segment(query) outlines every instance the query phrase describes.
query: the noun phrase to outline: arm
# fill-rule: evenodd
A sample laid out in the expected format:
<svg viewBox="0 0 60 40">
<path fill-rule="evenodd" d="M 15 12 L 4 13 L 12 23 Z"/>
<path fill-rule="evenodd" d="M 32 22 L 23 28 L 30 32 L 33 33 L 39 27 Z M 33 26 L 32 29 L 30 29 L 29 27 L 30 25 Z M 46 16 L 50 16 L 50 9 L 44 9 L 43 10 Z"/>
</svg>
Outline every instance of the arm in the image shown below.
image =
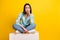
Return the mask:
<svg viewBox="0 0 60 40">
<path fill-rule="evenodd" d="M 21 20 L 21 19 L 23 15 L 21 12 L 16 20 L 16 24 L 22 26 L 20 27 L 24 26 L 20 24 Z"/>
<path fill-rule="evenodd" d="M 30 24 L 33 24 L 34 22 L 34 17 L 31 13 L 30 18 Z"/>
</svg>

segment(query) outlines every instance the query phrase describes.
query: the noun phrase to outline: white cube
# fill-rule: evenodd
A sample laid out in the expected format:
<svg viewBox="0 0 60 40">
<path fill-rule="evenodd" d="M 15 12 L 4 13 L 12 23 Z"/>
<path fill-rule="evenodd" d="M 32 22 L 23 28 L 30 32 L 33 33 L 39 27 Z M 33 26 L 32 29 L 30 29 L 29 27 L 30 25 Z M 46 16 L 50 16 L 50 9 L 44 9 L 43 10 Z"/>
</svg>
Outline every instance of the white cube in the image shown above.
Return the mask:
<svg viewBox="0 0 60 40">
<path fill-rule="evenodd" d="M 35 31 L 36 32 L 28 34 L 24 34 L 18 33 L 19 34 L 11 33 L 9 35 L 9 40 L 39 40 L 39 33 Z"/>
</svg>

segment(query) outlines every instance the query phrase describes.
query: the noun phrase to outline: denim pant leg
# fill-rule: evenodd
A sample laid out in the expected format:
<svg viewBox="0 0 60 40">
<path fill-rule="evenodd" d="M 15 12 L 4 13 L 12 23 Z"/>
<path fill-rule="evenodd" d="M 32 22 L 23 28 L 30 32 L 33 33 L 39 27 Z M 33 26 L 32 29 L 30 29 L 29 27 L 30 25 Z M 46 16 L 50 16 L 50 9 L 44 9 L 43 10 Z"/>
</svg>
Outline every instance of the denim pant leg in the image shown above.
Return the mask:
<svg viewBox="0 0 60 40">
<path fill-rule="evenodd" d="M 14 24 L 13 27 L 14 29 L 20 31 L 22 34 L 24 31 L 19 25 L 15 24 Z"/>
<path fill-rule="evenodd" d="M 28 31 L 33 29 L 37 26 L 34 24 L 30 24 L 30 25 L 25 28 L 28 30 Z"/>
</svg>

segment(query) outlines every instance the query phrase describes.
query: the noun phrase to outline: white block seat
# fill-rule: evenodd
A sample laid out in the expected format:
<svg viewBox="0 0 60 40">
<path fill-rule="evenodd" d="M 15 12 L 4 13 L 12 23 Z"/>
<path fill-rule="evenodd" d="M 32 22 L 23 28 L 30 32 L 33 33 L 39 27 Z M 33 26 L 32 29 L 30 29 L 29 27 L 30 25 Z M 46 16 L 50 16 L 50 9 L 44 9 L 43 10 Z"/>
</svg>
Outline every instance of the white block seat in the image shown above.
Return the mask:
<svg viewBox="0 0 60 40">
<path fill-rule="evenodd" d="M 9 35 L 9 40 L 39 40 L 39 33 L 38 32 L 34 30 L 30 30 L 29 33 L 30 31 L 29 35 L 27 32 L 27 34 L 17 33 L 19 34 L 11 33 Z M 34 32 L 34 33 L 30 33 L 32 32 Z M 15 31 L 18 32 L 20 31 Z"/>
</svg>

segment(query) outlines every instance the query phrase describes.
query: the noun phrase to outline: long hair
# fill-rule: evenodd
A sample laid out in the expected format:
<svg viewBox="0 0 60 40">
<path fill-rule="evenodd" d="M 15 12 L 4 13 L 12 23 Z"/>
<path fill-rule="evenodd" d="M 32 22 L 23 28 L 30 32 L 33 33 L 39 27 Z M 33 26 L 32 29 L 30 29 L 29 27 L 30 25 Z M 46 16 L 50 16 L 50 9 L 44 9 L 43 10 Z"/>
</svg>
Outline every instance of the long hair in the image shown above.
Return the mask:
<svg viewBox="0 0 60 40">
<path fill-rule="evenodd" d="M 32 9 L 30 4 L 28 3 L 27 3 L 24 5 L 23 14 L 26 14 L 25 10 L 25 6 L 28 5 L 29 5 L 30 9 L 30 15 L 32 13 Z"/>
</svg>

